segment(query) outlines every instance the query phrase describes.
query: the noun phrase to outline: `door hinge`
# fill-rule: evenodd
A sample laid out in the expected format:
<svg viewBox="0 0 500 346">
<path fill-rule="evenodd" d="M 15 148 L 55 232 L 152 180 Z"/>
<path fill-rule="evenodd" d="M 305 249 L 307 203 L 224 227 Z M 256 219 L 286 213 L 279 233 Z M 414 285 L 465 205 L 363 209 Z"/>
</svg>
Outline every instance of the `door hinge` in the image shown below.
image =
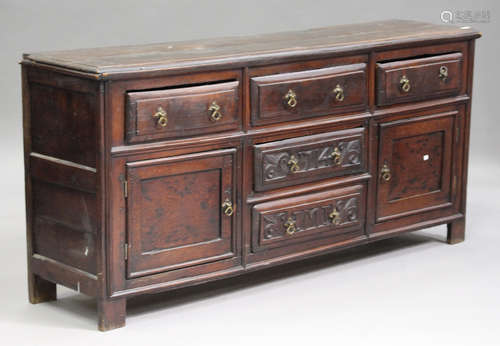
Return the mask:
<svg viewBox="0 0 500 346">
<path fill-rule="evenodd" d="M 126 242 L 124 245 L 124 259 L 127 260 L 128 260 L 128 256 L 129 246 Z"/>
<path fill-rule="evenodd" d="M 128 182 L 127 180 L 123 180 L 123 190 L 124 198 L 128 198 Z"/>
</svg>

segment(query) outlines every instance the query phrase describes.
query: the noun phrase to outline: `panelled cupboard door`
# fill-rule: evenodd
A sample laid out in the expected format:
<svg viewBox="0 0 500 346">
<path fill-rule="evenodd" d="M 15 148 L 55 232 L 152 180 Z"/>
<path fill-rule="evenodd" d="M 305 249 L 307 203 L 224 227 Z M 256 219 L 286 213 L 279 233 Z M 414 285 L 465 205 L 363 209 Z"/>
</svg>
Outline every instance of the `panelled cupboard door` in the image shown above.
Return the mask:
<svg viewBox="0 0 500 346">
<path fill-rule="evenodd" d="M 127 163 L 128 194 L 127 203 L 127 234 L 129 246 L 127 265 L 127 279 L 184 268 L 233 257 L 235 252 L 235 220 L 234 205 L 236 190 L 233 164 L 235 160 L 236 148 L 209 152 Z"/>
<path fill-rule="evenodd" d="M 457 127 L 460 121 L 462 111 L 458 109 L 449 111 L 435 111 L 434 113 L 380 124 L 379 143 L 377 207 L 377 222 L 439 208 L 452 207 L 455 197 L 453 179 L 459 161 L 460 143 Z"/>
</svg>

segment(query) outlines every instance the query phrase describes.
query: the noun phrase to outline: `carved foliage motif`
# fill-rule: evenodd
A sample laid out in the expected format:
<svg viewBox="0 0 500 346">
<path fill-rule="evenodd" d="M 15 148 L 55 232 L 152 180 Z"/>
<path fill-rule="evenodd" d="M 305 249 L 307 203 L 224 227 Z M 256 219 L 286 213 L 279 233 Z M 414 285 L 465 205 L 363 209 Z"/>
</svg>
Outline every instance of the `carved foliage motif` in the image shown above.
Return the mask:
<svg viewBox="0 0 500 346">
<path fill-rule="evenodd" d="M 295 210 L 290 212 L 286 211 L 272 214 L 267 214 L 262 216 L 263 228 L 263 236 L 265 240 L 279 238 L 289 236 L 286 232 L 286 221 L 290 218 L 294 221 L 295 225 L 296 233 L 307 231 L 316 230 L 323 228 L 332 228 L 343 227 L 354 223 L 359 222 L 359 197 L 351 197 L 342 199 L 332 200 L 322 205 L 306 209 Z M 335 224 L 330 215 L 335 208 L 338 211 L 340 220 Z"/>
<path fill-rule="evenodd" d="M 298 163 L 299 169 L 293 173 L 312 171 L 325 168 L 334 167 L 346 168 L 356 165 L 360 165 L 362 157 L 361 154 L 361 139 L 346 141 L 338 141 L 338 142 L 305 150 L 295 149 L 285 150 L 278 152 L 270 153 L 266 153 L 263 158 L 263 181 L 269 182 L 286 177 L 292 173 L 289 165 L 290 158 L 293 156 L 298 159 Z M 332 157 L 332 153 L 336 147 L 339 149 L 341 154 L 341 162 L 337 166 Z"/>
</svg>

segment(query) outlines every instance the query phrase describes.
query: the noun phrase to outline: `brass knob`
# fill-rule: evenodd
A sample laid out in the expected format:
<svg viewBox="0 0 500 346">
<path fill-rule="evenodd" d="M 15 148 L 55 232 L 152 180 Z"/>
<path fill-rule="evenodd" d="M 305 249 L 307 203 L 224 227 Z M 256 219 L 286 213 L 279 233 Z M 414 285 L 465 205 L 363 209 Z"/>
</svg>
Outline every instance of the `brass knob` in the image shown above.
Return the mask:
<svg viewBox="0 0 500 346">
<path fill-rule="evenodd" d="M 217 121 L 221 119 L 222 118 L 222 114 L 220 111 L 220 106 L 215 102 L 217 101 L 213 101 L 209 107 L 208 110 L 210 113 L 211 111 L 210 118 L 213 121 Z"/>
<path fill-rule="evenodd" d="M 333 90 L 334 95 L 335 93 L 335 97 L 336 101 L 341 102 L 344 100 L 344 91 L 342 87 L 341 87 L 338 83 L 334 89 Z"/>
<path fill-rule="evenodd" d="M 340 165 L 342 162 L 342 154 L 339 148 L 337 147 L 335 147 L 330 155 L 332 159 L 334 164 L 336 165 Z"/>
<path fill-rule="evenodd" d="M 388 181 L 390 180 L 392 176 L 389 168 L 387 164 L 385 162 L 381 170 L 381 177 L 384 181 Z"/>
<path fill-rule="evenodd" d="M 300 167 L 298 163 L 298 159 L 293 155 L 291 155 L 289 160 L 287 164 L 288 164 L 289 168 L 292 173 L 296 172 L 300 170 Z"/>
<path fill-rule="evenodd" d="M 153 115 L 152 117 L 156 119 L 157 119 L 157 125 L 161 127 L 165 127 L 167 125 L 168 121 L 167 114 L 165 110 L 160 106 L 157 110 Z"/>
<path fill-rule="evenodd" d="M 402 91 L 405 92 L 409 92 L 411 87 L 410 84 L 410 80 L 405 76 L 407 75 L 403 75 L 400 80 L 400 86 Z"/>
<path fill-rule="evenodd" d="M 292 235 L 297 231 L 296 226 L 296 221 L 289 217 L 285 223 L 284 226 L 286 229 L 286 233 L 290 235 Z"/>
<path fill-rule="evenodd" d="M 445 66 L 441 66 L 439 70 L 439 77 L 444 83 L 447 80 L 448 76 L 448 68 Z"/>
<path fill-rule="evenodd" d="M 290 89 L 284 97 L 285 101 L 286 99 L 286 104 L 291 108 L 293 108 L 297 106 L 298 100 L 297 102 L 297 97 L 294 91 Z"/>
<path fill-rule="evenodd" d="M 228 199 L 226 198 L 222 205 L 223 210 L 224 214 L 228 216 L 232 216 L 234 212 L 234 208 L 232 202 Z"/>
<path fill-rule="evenodd" d="M 331 213 L 330 212 L 329 217 L 330 219 L 333 224 L 338 225 L 341 223 L 340 213 L 337 209 L 336 206 Z"/>
</svg>

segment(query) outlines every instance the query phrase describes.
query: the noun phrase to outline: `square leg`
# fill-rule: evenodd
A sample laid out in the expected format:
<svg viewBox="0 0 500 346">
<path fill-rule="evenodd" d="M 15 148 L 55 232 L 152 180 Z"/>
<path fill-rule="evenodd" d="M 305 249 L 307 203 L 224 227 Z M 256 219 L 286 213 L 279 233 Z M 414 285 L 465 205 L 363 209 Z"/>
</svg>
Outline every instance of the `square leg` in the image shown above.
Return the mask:
<svg viewBox="0 0 500 346">
<path fill-rule="evenodd" d="M 46 280 L 42 278 L 37 275 L 29 273 L 28 276 L 28 281 L 29 299 L 30 303 L 35 304 L 45 302 L 54 301 L 57 299 L 57 295 L 56 284 L 52 282 Z"/>
<path fill-rule="evenodd" d="M 447 225 L 448 228 L 447 233 L 447 242 L 450 244 L 456 244 L 464 241 L 465 237 L 465 218 L 461 218 L 463 219 L 456 220 L 452 222 Z"/>
<path fill-rule="evenodd" d="M 118 299 L 98 299 L 97 303 L 98 321 L 98 327 L 100 331 L 106 331 L 126 326 L 125 325 L 126 313 L 126 298 L 120 298 Z"/>
</svg>

